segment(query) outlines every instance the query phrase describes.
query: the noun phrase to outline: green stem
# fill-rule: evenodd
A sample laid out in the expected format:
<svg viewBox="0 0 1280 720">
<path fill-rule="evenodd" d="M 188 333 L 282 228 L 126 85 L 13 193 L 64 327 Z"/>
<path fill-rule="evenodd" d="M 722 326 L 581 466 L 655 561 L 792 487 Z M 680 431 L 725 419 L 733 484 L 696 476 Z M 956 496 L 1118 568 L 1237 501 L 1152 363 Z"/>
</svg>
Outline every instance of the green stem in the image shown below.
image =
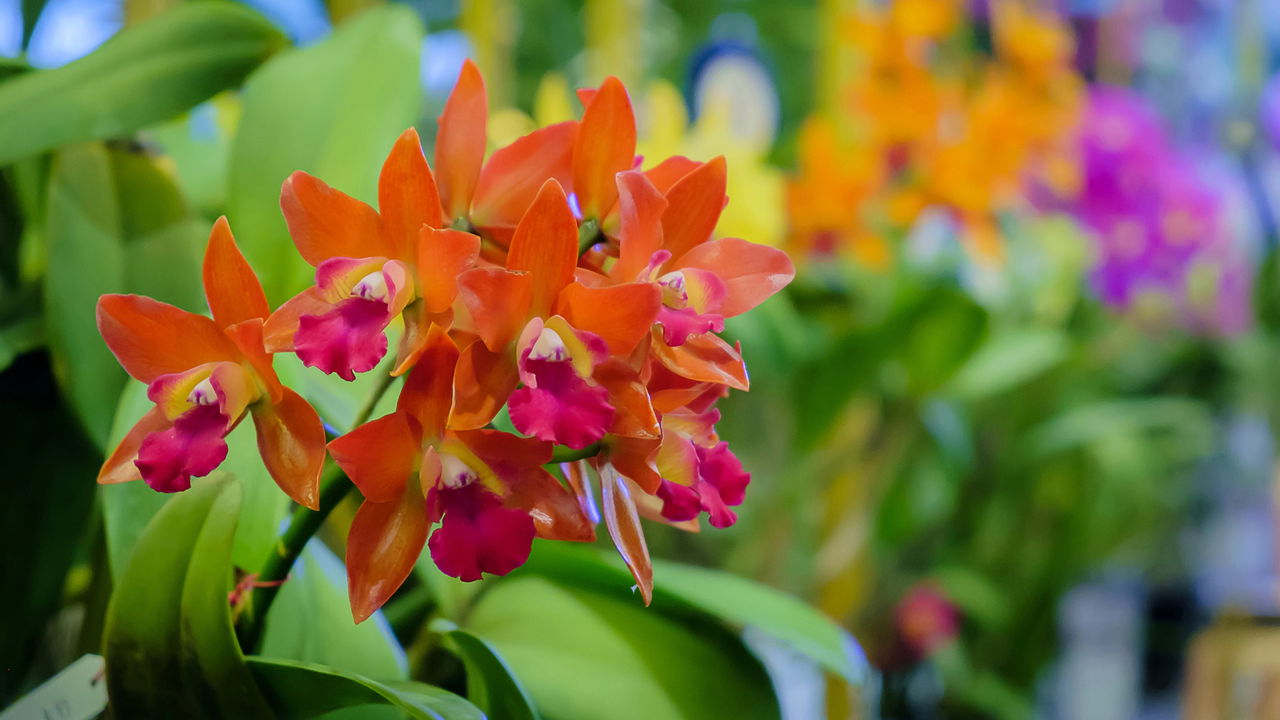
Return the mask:
<svg viewBox="0 0 1280 720">
<path fill-rule="evenodd" d="M 563 446 L 556 446 L 553 451 L 551 462 L 556 463 L 571 462 L 596 456 L 602 449 L 602 445 L 599 441 L 580 449 L 574 449 Z"/>
<path fill-rule="evenodd" d="M 604 236 L 600 229 L 599 223 L 595 218 L 590 218 L 583 221 L 579 228 L 579 239 L 578 243 L 579 251 L 579 256 L 585 253 L 596 244 L 604 240 Z"/>
<path fill-rule="evenodd" d="M 335 463 L 328 462 L 322 477 L 318 508 L 314 511 L 304 507 L 297 507 L 291 516 L 289 525 L 257 578 L 262 585 L 255 588 L 242 619 L 239 635 L 241 647 L 247 653 L 255 652 L 261 642 L 265 618 L 279 591 L 280 585 L 287 577 L 307 543 L 320 528 L 333 510 L 355 487 Z M 395 378 L 387 373 L 357 412 L 351 426 L 355 427 L 367 421 Z"/>
</svg>

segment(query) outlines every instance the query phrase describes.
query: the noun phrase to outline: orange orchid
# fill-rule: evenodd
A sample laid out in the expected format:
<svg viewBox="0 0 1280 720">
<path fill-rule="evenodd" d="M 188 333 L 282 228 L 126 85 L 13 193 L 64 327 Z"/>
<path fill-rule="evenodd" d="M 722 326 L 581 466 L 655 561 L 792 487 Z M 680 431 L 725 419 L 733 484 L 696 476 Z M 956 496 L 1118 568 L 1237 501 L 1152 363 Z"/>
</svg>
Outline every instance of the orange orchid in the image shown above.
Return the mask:
<svg viewBox="0 0 1280 720">
<path fill-rule="evenodd" d="M 212 319 L 137 295 L 103 295 L 98 302 L 97 325 L 107 345 L 130 376 L 148 384 L 148 396 L 155 404 L 127 434 L 101 468 L 99 483 L 114 483 L 141 479 L 161 493 L 189 489 L 191 478 L 210 474 L 227 456 L 225 437 L 250 412 L 253 416 L 263 461 L 274 480 L 295 501 L 314 510 L 318 505 L 318 484 L 324 457 L 325 434 L 319 416 L 303 398 L 279 382 L 263 342 L 263 324 L 270 310 L 260 283 L 236 245 L 225 217 L 213 225 L 204 260 L 203 281 Z"/>
<path fill-rule="evenodd" d="M 453 392 L 451 380 L 460 352 L 440 328 L 432 328 L 419 363 L 408 376 L 394 413 L 366 423 L 329 444 L 330 453 L 366 497 L 353 522 L 348 540 L 347 561 L 352 612 L 358 623 L 387 601 L 408 575 L 425 544 L 439 569 L 465 581 L 480 579 L 482 573 L 504 574 L 522 564 L 528 556 L 534 536 L 571 541 L 594 541 L 594 530 L 578 499 L 541 467 L 551 460 L 551 444 L 494 430 L 455 430 L 447 427 Z M 436 522 L 442 523 L 434 533 L 429 533 Z"/>
<path fill-rule="evenodd" d="M 459 428 L 481 428 L 508 402 L 513 423 L 520 432 L 577 449 L 601 439 L 613 419 L 614 409 L 607 400 L 608 392 L 592 376 L 609 355 L 626 356 L 645 338 L 660 308 L 660 290 L 650 283 L 622 283 L 608 287 L 589 287 L 573 281 L 578 255 L 578 225 L 559 182 L 548 179 L 515 229 L 505 267 L 484 267 L 467 271 L 459 280 L 461 298 L 470 316 L 470 324 L 479 338 L 463 351 L 455 384 L 455 405 L 451 422 Z"/>
<path fill-rule="evenodd" d="M 572 316 L 589 306 L 588 288 L 647 282 L 660 290 L 662 301 L 651 328 L 653 358 L 674 372 L 691 380 L 718 383 L 746 391 L 747 377 L 739 353 L 713 333 L 724 330 L 724 319 L 749 311 L 789 283 L 795 274 L 790 258 L 781 250 L 735 238 L 711 239 L 725 202 L 725 163 L 722 157 L 697 165 L 673 183 L 664 196 L 647 174 L 636 171 L 618 173 L 619 236 L 616 261 L 599 265 L 597 270 L 579 269 L 579 287 L 569 289 L 564 298 L 564 310 Z"/>
<path fill-rule="evenodd" d="M 618 173 L 632 169 L 636 164 L 635 154 L 637 139 L 634 111 L 625 88 L 619 79 L 610 75 L 598 89 L 580 91 L 579 96 L 585 108 L 573 147 L 571 189 L 582 218 L 596 223 L 601 230 L 612 230 L 616 224 L 618 192 L 615 177 Z"/>
<path fill-rule="evenodd" d="M 386 327 L 406 309 L 406 328 L 393 373 L 404 373 L 421 351 L 427 328 L 434 322 L 448 325 L 458 274 L 475 263 L 481 242 L 474 234 L 442 228 L 441 212 L 435 184 L 415 130 L 409 129 L 398 138 L 383 166 L 379 180 L 379 212 L 306 173 L 297 171 L 284 182 L 280 202 L 294 243 L 305 260 L 316 267 L 316 284 L 288 301 L 271 316 L 265 327 L 269 349 L 295 352 L 304 363 L 349 380 L 375 366 L 387 352 Z"/>
<path fill-rule="evenodd" d="M 485 160 L 488 104 L 484 81 L 477 67 L 468 58 L 439 119 L 435 150 L 435 163 L 444 222 L 463 229 L 477 229 L 483 234 L 504 244 L 545 180 L 552 178 L 568 186 L 574 173 L 575 142 L 578 132 L 578 122 L 566 121 L 534 131 L 495 151 Z"/>
</svg>

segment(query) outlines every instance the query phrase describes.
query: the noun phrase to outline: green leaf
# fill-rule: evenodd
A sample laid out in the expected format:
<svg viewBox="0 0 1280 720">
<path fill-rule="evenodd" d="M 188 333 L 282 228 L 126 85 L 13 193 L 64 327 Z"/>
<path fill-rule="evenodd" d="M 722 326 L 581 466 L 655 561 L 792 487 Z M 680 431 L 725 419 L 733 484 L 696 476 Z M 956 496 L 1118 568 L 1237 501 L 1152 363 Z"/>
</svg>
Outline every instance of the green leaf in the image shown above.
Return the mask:
<svg viewBox="0 0 1280 720">
<path fill-rule="evenodd" d="M 755 628 L 775 637 L 836 675 L 855 683 L 867 682 L 870 670 L 861 649 L 852 636 L 819 612 L 796 598 L 776 589 L 722 571 L 678 564 L 666 561 L 658 561 L 654 563 L 655 595 L 667 595 L 736 626 Z"/>
<path fill-rule="evenodd" d="M 36 315 L 17 318 L 13 321 L 0 326 L 0 371 L 9 367 L 17 356 L 40 347 L 44 342 L 44 326 L 40 317 Z"/>
<path fill-rule="evenodd" d="M 483 720 L 484 714 L 465 700 L 442 689 L 416 682 L 378 682 L 353 673 L 320 665 L 266 657 L 250 657 L 247 663 L 269 699 L 277 715 L 283 720 L 305 720 L 327 712 L 344 708 L 378 704 L 392 706 L 415 718 L 442 720 Z"/>
<path fill-rule="evenodd" d="M 986 332 L 988 316 L 984 308 L 960 291 L 950 288 L 939 288 L 927 294 L 908 325 L 899 350 L 912 390 L 917 394 L 928 394 L 943 385 L 959 369 L 982 342 Z"/>
<path fill-rule="evenodd" d="M 22 29 L 21 46 L 25 49 L 28 45 L 40 16 L 48 0 L 22 0 L 21 4 L 22 18 Z"/>
<path fill-rule="evenodd" d="M 202 697 L 202 703 L 206 708 L 218 710 L 210 714 L 220 717 L 250 717 L 263 714 L 265 701 L 247 668 L 234 632 L 228 600 L 228 589 L 232 586 L 231 555 L 241 504 L 240 485 L 232 478 L 203 482 L 223 486 L 210 511 L 193 549 L 182 593 L 179 635 L 187 670 L 186 686 Z"/>
<path fill-rule="evenodd" d="M 56 155 L 50 175 L 46 225 L 48 261 L 44 293 L 45 329 L 59 380 L 91 437 L 104 449 L 125 375 L 98 334 L 95 312 L 99 295 L 112 292 L 139 292 L 193 311 L 204 311 L 199 265 L 207 229 L 192 218 L 171 176 L 159 168 L 154 159 L 130 148 L 106 147 L 96 143 L 67 147 Z"/>
<path fill-rule="evenodd" d="M 345 567 L 322 543 L 313 540 L 307 546 L 277 595 L 265 625 L 262 655 L 341 667 L 347 671 L 385 679 L 407 679 L 407 660 L 380 613 L 357 626 L 352 620 L 347 593 Z"/>
<path fill-rule="evenodd" d="M 682 623 L 643 608 L 636 603 L 583 588 L 572 589 L 530 574 L 521 574 L 497 583 L 483 593 L 465 623 L 466 629 L 489 643 L 503 658 L 529 692 L 542 714 L 562 720 L 609 718 L 616 720 L 663 718 L 778 718 L 780 712 L 767 675 L 738 639 L 706 622 Z"/>
<path fill-rule="evenodd" d="M 47 223 L 48 259 L 44 301 L 46 332 L 57 376 L 71 404 L 95 443 L 105 450 L 107 434 L 126 376 L 99 336 L 94 313 L 99 295 L 124 290 L 124 254 L 120 210 L 116 202 L 110 155 L 100 144 L 67 147 L 55 157 L 50 177 Z"/>
<path fill-rule="evenodd" d="M 5 418 L 4 431 L 0 436 L 0 457 L 4 457 L 6 471 L 0 481 L 0 489 L 13 500 L 0 506 L 0 547 L 6 548 L 0 569 L 7 592 L 0 594 L 0 617 L 4 617 L 5 629 L 0 634 L 0 667 L 10 669 L 0 674 L 0 706 L 28 679 L 31 671 L 40 672 L 36 657 L 48 657 L 47 623 L 60 609 L 66 586 L 67 575 L 93 523 L 94 476 L 102 456 L 78 426 L 78 422 L 61 399 L 45 353 L 30 353 L 20 358 L 0 374 L 0 417 Z"/>
<path fill-rule="evenodd" d="M 528 695 L 502 658 L 490 644 L 471 633 L 459 629 L 446 632 L 447 643 L 462 658 L 467 675 L 467 697 L 490 717 L 514 720 L 538 720 L 539 716 Z"/>
<path fill-rule="evenodd" d="M 422 26 L 412 9 L 397 5 L 369 10 L 339 27 L 331 36 L 312 46 L 280 54 L 251 76 L 245 86 L 243 115 L 231 151 L 227 209 L 246 255 L 261 274 L 269 298 L 277 304 L 312 283 L 313 271 L 295 251 L 279 209 L 281 183 L 295 170 L 309 171 L 335 188 L 368 202 L 375 200 L 377 176 L 383 160 L 398 135 L 415 122 L 420 105 L 419 58 L 422 39 Z"/>
<path fill-rule="evenodd" d="M 206 310 L 202 284 L 201 265 L 209 228 L 205 220 L 193 217 L 173 175 L 162 168 L 154 157 L 127 150 L 116 150 L 110 153 L 119 212 L 120 234 L 124 242 L 125 286 L 130 292 L 149 296 L 193 312 L 202 313 Z"/>
<path fill-rule="evenodd" d="M 227 596 L 230 585 L 229 553 L 240 502 L 239 486 L 228 480 L 203 480 L 172 498 L 147 526 L 114 592 L 108 609 L 104 639 L 108 689 L 116 717 L 180 716 L 187 717 L 262 716 L 267 708 L 244 664 L 233 630 Z"/>
<path fill-rule="evenodd" d="M 282 34 L 261 15 L 236 3 L 187 3 L 154 19 L 123 30 L 89 55 L 59 68 L 22 74 L 0 84 L 0 165 L 72 142 L 123 136 L 145 126 L 173 116 L 227 88 L 236 86 L 251 70 L 286 43 Z"/>
<path fill-rule="evenodd" d="M 1066 360 L 1071 350 L 1069 338 L 1064 332 L 1055 328 L 1022 328 L 1012 331 L 996 334 L 980 347 L 951 380 L 948 389 L 964 398 L 973 399 L 991 396 L 1014 388 L 1042 374 Z"/>
<path fill-rule="evenodd" d="M 1166 431 L 1177 433 L 1184 438 L 1183 445 L 1190 453 L 1193 448 L 1206 448 L 1211 442 L 1211 419 L 1205 406 L 1198 401 L 1175 397 L 1151 397 L 1128 399 L 1106 399 L 1071 408 L 1051 418 L 1028 432 L 1022 443 L 1029 457 L 1038 457 L 1079 448 L 1094 442 L 1111 439 L 1127 433 Z"/>
</svg>

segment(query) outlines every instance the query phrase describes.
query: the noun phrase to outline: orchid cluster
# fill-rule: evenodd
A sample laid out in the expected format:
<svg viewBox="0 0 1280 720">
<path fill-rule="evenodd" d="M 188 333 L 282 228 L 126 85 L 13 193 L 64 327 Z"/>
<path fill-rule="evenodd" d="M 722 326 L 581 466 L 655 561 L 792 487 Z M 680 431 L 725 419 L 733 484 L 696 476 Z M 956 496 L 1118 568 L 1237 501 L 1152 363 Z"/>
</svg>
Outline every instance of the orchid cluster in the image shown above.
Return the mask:
<svg viewBox="0 0 1280 720">
<path fill-rule="evenodd" d="M 1083 82 L 1072 67 L 1074 44 L 1070 31 L 1060 19 L 1013 2 L 991 1 L 989 17 L 965 26 L 965 2 L 913 0 L 863 8 L 841 18 L 838 43 L 850 49 L 835 114 L 812 116 L 800 136 L 799 171 L 788 187 L 789 245 L 795 253 L 821 258 L 843 254 L 870 268 L 885 268 L 893 258 L 889 238 L 900 236 L 929 208 L 940 208 L 955 219 L 969 250 L 981 259 L 998 260 L 1004 253 L 995 221 L 998 214 L 1019 208 L 1034 181 L 1069 190 L 1076 185 L 1078 172 L 1069 146 L 1081 102 Z M 964 38 L 989 29 L 992 48 L 990 55 L 954 52 Z"/>
<path fill-rule="evenodd" d="M 146 383 L 154 405 L 102 467 L 100 483 L 138 479 L 163 492 L 182 491 L 218 466 L 228 453 L 223 437 L 252 413 L 265 466 L 282 489 L 303 507 L 318 508 L 325 451 L 364 495 L 346 543 L 350 601 L 357 623 L 383 605 L 405 580 L 425 545 L 441 571 L 466 581 L 508 572 L 526 562 L 534 537 L 591 542 L 599 516 L 589 480 L 601 482 L 605 522 L 647 601 L 653 584 L 639 516 L 693 529 L 703 512 L 715 528 L 733 524 L 750 476 L 716 433 L 716 400 L 749 384 L 740 349 L 719 337 L 726 319 L 746 312 L 785 286 L 795 272 L 782 251 L 714 233 L 727 199 L 724 158 L 700 162 L 677 156 L 646 166 L 636 152 L 635 118 L 626 90 L 616 78 L 578 94 L 586 108 L 581 118 L 547 126 L 487 154 L 488 99 L 480 72 L 467 61 L 441 116 L 430 166 L 413 128 L 400 135 L 381 169 L 377 210 L 301 171 L 284 181 L 280 204 L 298 253 L 315 268 L 315 284 L 271 312 L 255 274 L 237 249 L 225 218 L 214 224 L 203 275 L 212 320 L 140 296 L 104 295 L 97 313 L 102 337 L 131 376 Z M 328 442 L 318 414 L 271 370 L 274 353 L 295 353 L 304 365 L 350 380 L 383 366 L 404 379 L 395 410 Z M 553 458 L 572 458 L 555 477 Z M 388 330 L 400 338 L 392 351 Z"/>
<path fill-rule="evenodd" d="M 1156 113 L 1137 93 L 1116 88 L 1096 87 L 1090 93 L 1078 141 L 1083 173 L 1078 192 L 1069 199 L 1069 209 L 1084 223 L 1095 240 L 1097 258 L 1089 280 L 1104 303 L 1121 310 L 1134 310 L 1146 319 L 1163 322 L 1173 316 L 1195 331 L 1233 333 L 1246 329 L 1250 316 L 1250 270 L 1228 227 L 1225 194 L 1202 177 L 1197 164 L 1175 150 Z"/>
</svg>

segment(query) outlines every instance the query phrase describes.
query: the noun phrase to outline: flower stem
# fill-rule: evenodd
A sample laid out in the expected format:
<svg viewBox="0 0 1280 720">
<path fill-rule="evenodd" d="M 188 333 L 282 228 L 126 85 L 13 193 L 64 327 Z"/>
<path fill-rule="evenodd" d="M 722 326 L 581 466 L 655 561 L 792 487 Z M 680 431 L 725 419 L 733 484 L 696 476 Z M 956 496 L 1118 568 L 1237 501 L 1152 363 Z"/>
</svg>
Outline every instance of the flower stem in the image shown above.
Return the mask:
<svg viewBox="0 0 1280 720">
<path fill-rule="evenodd" d="M 603 241 L 604 237 L 598 221 L 593 218 L 583 221 L 579 228 L 579 256 L 583 255 L 596 244 Z"/>
<path fill-rule="evenodd" d="M 602 444 L 599 442 L 595 442 L 581 449 L 574 449 L 563 446 L 556 446 L 553 451 L 551 463 L 556 463 L 571 462 L 596 456 L 602 449 Z"/>
<path fill-rule="evenodd" d="M 279 590 L 281 582 L 286 579 L 308 541 L 320 528 L 333 510 L 346 496 L 355 487 L 336 464 L 328 460 L 321 482 L 318 510 L 299 507 L 294 510 L 285 533 L 279 539 L 271 555 L 258 576 L 256 586 L 242 618 L 238 633 L 241 647 L 246 653 L 255 653 L 262 639 L 265 618 Z M 351 425 L 353 428 L 367 421 L 395 378 L 387 373 L 357 412 Z"/>
</svg>

